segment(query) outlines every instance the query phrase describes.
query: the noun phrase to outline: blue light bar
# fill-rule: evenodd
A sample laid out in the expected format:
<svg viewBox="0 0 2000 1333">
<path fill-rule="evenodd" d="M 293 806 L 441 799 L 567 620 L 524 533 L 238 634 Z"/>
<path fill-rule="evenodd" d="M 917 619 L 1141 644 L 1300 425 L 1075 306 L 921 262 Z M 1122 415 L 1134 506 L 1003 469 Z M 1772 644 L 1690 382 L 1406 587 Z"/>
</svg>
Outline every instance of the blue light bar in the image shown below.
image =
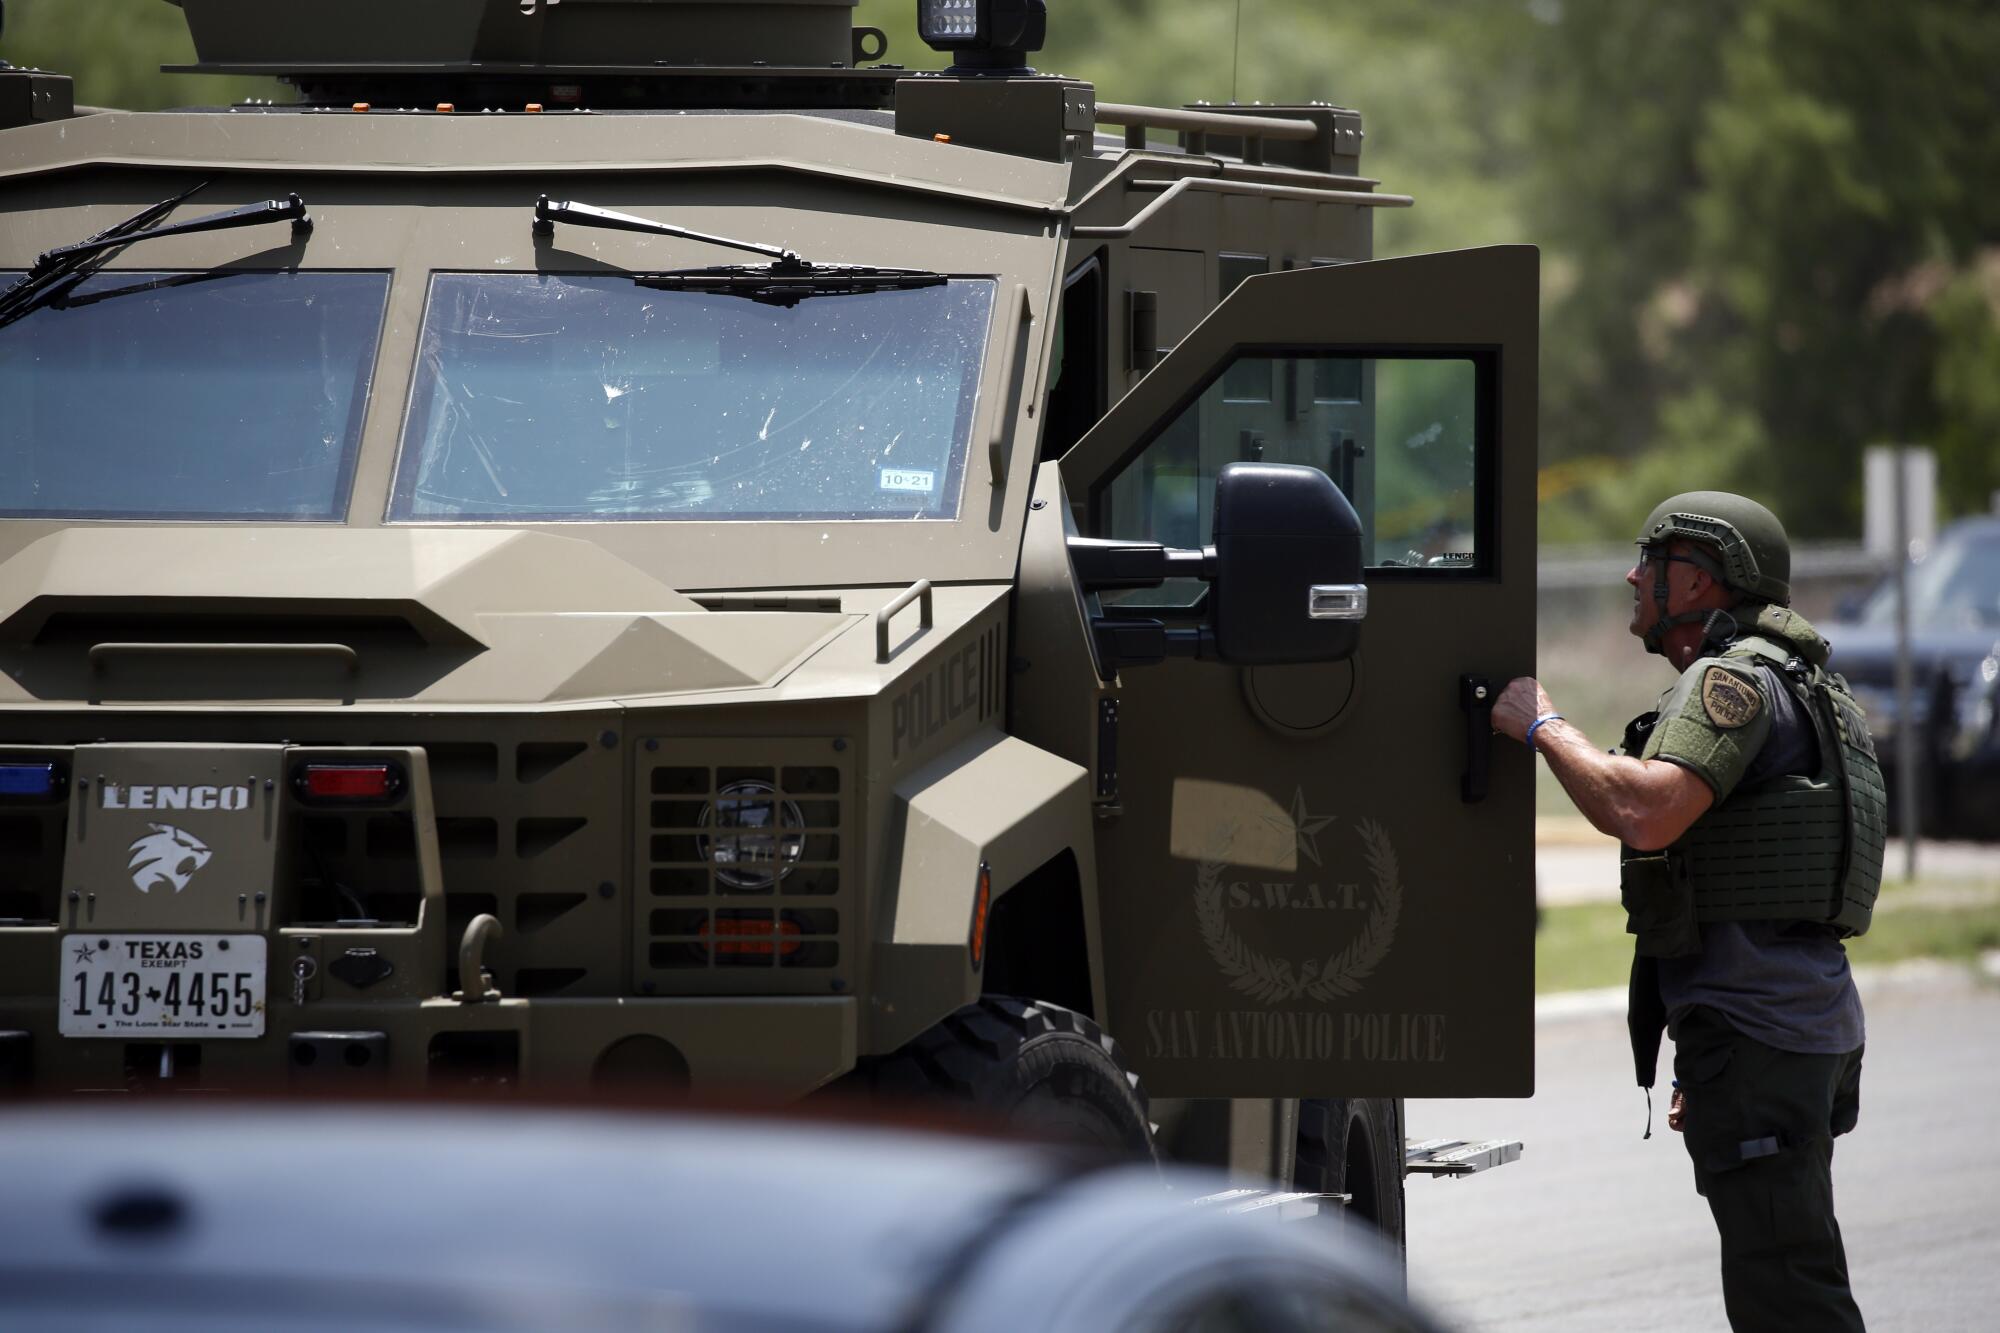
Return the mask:
<svg viewBox="0 0 2000 1333">
<path fill-rule="evenodd" d="M 52 763 L 36 764 L 0 764 L 0 796 L 48 797 L 56 789 L 56 768 Z"/>
</svg>

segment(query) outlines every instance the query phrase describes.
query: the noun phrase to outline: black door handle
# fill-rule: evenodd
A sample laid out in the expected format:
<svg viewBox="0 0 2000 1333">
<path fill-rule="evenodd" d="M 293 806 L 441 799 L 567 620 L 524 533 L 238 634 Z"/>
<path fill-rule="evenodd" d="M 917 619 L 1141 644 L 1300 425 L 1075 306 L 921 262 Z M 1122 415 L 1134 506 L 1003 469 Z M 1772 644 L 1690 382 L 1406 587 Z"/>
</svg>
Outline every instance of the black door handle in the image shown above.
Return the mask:
<svg viewBox="0 0 2000 1333">
<path fill-rule="evenodd" d="M 1464 803 L 1478 803 L 1487 796 L 1492 733 L 1491 714 L 1495 696 L 1488 679 L 1482 676 L 1462 675 L 1459 679 L 1459 705 L 1466 718 L 1466 766 L 1461 778 L 1461 796 Z"/>
</svg>

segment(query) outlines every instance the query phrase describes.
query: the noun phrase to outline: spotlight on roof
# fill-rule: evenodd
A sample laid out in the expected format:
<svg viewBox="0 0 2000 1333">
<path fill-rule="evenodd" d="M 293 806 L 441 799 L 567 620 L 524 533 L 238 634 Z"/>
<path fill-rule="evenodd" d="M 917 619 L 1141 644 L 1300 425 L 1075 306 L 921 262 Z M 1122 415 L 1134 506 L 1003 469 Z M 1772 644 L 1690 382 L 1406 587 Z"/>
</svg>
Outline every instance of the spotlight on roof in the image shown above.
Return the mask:
<svg viewBox="0 0 2000 1333">
<path fill-rule="evenodd" d="M 1046 35 L 1047 20 L 1045 0 L 918 0 L 918 30 L 923 41 L 934 49 L 955 56 L 954 73 L 1030 73 L 1025 56 L 1042 48 Z"/>
</svg>

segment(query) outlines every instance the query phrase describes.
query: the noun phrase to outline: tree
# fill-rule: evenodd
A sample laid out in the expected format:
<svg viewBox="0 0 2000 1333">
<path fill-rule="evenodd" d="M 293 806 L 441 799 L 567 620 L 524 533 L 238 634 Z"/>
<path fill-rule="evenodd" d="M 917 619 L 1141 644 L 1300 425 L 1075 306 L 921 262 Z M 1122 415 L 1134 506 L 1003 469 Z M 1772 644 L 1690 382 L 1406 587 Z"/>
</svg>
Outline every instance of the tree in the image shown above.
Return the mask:
<svg viewBox="0 0 2000 1333">
<path fill-rule="evenodd" d="M 6 26 L 0 37 L 0 56 L 17 65 L 37 67 L 71 75 L 78 104 L 136 109 L 155 109 L 185 105 L 223 105 L 249 97 L 275 98 L 283 92 L 273 80 L 162 74 L 160 65 L 194 63 L 193 47 L 181 9 L 160 0 L 11 0 L 6 6 Z"/>
<path fill-rule="evenodd" d="M 1642 512 L 1663 483 L 1735 486 L 1770 495 L 1802 535 L 1850 535 L 1858 525 L 1861 451 L 1871 442 L 1935 443 L 1946 449 L 1944 491 L 1952 508 L 1982 507 L 1993 478 L 1994 409 L 1975 366 L 1994 342 L 1992 284 L 1975 276 L 2000 237 L 2000 89 L 1991 72 L 2000 58 L 2000 10 L 1980 0 L 1909 0 L 1898 6 L 1828 6 L 1816 0 L 1695 0 L 1660 8 L 1578 0 L 1553 22 L 1541 102 L 1537 230 L 1575 263 L 1574 282 L 1550 311 L 1545 378 L 1544 457 L 1608 456 L 1627 465 L 1598 472 L 1547 512 L 1545 528 L 1574 535 L 1616 532 L 1615 515 Z"/>
</svg>

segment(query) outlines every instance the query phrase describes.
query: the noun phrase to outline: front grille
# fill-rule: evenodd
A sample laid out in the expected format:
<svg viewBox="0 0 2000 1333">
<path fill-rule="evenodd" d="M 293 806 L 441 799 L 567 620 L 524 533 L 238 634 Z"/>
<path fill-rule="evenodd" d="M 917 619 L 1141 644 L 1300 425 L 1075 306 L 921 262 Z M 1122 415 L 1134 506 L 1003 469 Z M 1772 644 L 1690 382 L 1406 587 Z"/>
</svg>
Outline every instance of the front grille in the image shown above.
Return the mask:
<svg viewBox="0 0 2000 1333">
<path fill-rule="evenodd" d="M 70 716 L 18 713 L 8 720 L 16 747 L 74 745 L 87 738 L 156 743 L 190 739 L 319 747 L 421 747 L 428 755 L 445 909 L 444 991 L 454 990 L 457 943 L 474 915 L 492 912 L 505 929 L 487 948 L 486 964 L 507 996 L 568 998 L 626 993 L 731 995 L 829 993 L 853 963 L 858 919 L 851 904 L 855 805 L 853 750 L 830 739 L 665 737 L 631 740 L 602 714 L 546 713 L 427 715 L 415 725 L 374 715 L 301 718 L 266 714 Z M 279 924 L 415 921 L 420 850 L 410 819 L 377 810 L 297 810 L 277 893 Z M 60 916 L 67 805 L 61 799 L 45 805 L 0 804 L 0 918 L 46 922 Z M 756 888 L 754 844 L 714 856 L 715 829 L 699 813 L 741 782 L 766 782 L 798 810 L 799 859 L 774 885 Z"/>
<path fill-rule="evenodd" d="M 849 781 L 845 754 L 827 741 L 730 741 L 678 738 L 657 741 L 658 759 L 641 770 L 639 788 L 643 880 L 648 891 L 638 963 L 642 978 L 665 991 L 725 991 L 792 990 L 787 974 L 814 991 L 826 988 L 827 974 L 841 965 L 849 926 L 842 861 Z"/>
<path fill-rule="evenodd" d="M 417 729 L 377 716 L 305 719 L 243 713 L 200 717 L 144 714 L 89 718 L 85 729 L 59 714 L 13 714 L 7 725 L 18 743 L 71 746 L 85 739 L 291 743 L 316 747 L 421 747 L 428 756 L 446 913 L 445 992 L 454 989 L 457 944 L 473 915 L 496 914 L 505 930 L 487 949 L 486 965 L 509 997 L 615 995 L 624 988 L 631 894 L 623 879 L 625 826 L 614 814 L 624 800 L 626 751 L 605 717 L 559 713 L 431 716 Z M 418 845 L 409 817 L 374 810 L 298 809 L 277 894 L 280 925 L 325 924 L 362 918 L 395 925 L 415 922 L 419 902 Z M 68 805 L 61 800 L 42 805 L 0 802 L 0 920 L 54 921 L 59 915 Z"/>
</svg>

